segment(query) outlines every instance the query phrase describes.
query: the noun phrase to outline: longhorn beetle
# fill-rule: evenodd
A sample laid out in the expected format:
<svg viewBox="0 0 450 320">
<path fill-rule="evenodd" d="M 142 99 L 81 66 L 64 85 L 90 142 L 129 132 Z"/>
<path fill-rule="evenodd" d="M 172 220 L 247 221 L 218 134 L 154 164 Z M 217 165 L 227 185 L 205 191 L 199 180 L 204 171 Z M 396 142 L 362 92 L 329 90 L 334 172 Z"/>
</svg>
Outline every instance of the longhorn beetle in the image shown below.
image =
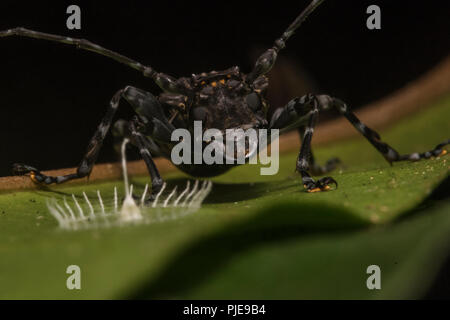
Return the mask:
<svg viewBox="0 0 450 320">
<path fill-rule="evenodd" d="M 390 163 L 405 160 L 413 161 L 440 155 L 446 152 L 443 148 L 450 140 L 443 142 L 429 152 L 401 155 L 386 143 L 382 142 L 380 136 L 373 130 L 366 126 L 352 113 L 344 102 L 331 96 L 310 94 L 292 99 L 285 107 L 277 109 L 269 120 L 267 117 L 268 103 L 265 96 L 269 83 L 266 75 L 274 64 L 280 51 L 284 49 L 287 41 L 314 10 L 321 4 L 324 0 L 313 0 L 297 17 L 282 35 L 274 44 L 259 57 L 250 73 L 242 73 L 237 66 L 223 71 L 214 71 L 177 79 L 131 59 L 86 40 L 67 37 L 39 32 L 22 28 L 15 28 L 0 32 L 0 37 L 19 36 L 52 41 L 75 46 L 113 59 L 141 72 L 145 77 L 149 77 L 162 89 L 162 93 L 157 96 L 132 86 L 128 86 L 116 92 L 110 102 L 110 106 L 90 142 L 76 173 L 60 176 L 47 176 L 35 168 L 24 164 L 13 164 L 13 172 L 18 175 L 29 175 L 34 182 L 46 184 L 60 183 L 89 176 L 96 160 L 105 137 L 110 128 L 121 98 L 127 100 L 136 113 L 131 121 L 118 120 L 112 130 L 115 137 L 124 136 L 130 138 L 133 144 L 138 148 L 151 176 L 152 194 L 148 201 L 161 189 L 163 182 L 152 157 L 159 156 L 170 158 L 170 152 L 174 145 L 170 134 L 177 128 L 185 128 L 192 131 L 194 121 L 202 121 L 203 129 L 216 128 L 222 131 L 233 128 L 280 129 L 280 133 L 297 127 L 303 139 L 295 168 L 301 175 L 304 188 L 309 192 L 329 190 L 332 183 L 337 187 L 337 182 L 329 176 L 314 181 L 310 174 L 324 174 L 334 168 L 339 160 L 331 159 L 323 167 L 315 163 L 311 151 L 311 140 L 320 110 L 334 108 L 350 122 L 384 157 Z M 203 164 L 178 164 L 180 169 L 194 176 L 214 176 L 225 172 L 236 164 L 211 165 Z"/>
</svg>

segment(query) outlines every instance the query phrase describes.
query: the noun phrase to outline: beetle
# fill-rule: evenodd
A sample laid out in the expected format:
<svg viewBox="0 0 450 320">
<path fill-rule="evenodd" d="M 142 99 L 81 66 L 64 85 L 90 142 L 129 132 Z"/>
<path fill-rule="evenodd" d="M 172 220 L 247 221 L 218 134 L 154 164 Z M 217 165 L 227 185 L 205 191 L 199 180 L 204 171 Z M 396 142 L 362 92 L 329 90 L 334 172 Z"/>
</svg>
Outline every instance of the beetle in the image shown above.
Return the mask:
<svg viewBox="0 0 450 320">
<path fill-rule="evenodd" d="M 414 161 L 446 153 L 443 147 L 450 143 L 450 139 L 438 145 L 431 151 L 401 155 L 393 148 L 381 140 L 379 134 L 362 123 L 342 100 L 323 94 L 309 94 L 292 99 L 286 106 L 277 109 L 269 120 L 267 116 L 269 105 L 266 94 L 269 83 L 267 75 L 275 63 L 281 50 L 285 48 L 287 41 L 307 18 L 324 0 L 313 0 L 296 18 L 279 38 L 257 60 L 253 69 L 248 73 L 243 73 L 237 66 L 221 71 L 213 71 L 185 77 L 175 78 L 136 61 L 86 40 L 50 34 L 22 28 L 14 28 L 0 32 L 0 37 L 20 36 L 51 41 L 71 45 L 111 58 L 140 72 L 146 77 L 151 78 L 163 91 L 157 96 L 138 88 L 128 86 L 117 91 L 112 98 L 107 112 L 90 141 L 85 154 L 75 173 L 61 176 L 47 176 L 34 167 L 23 164 L 13 164 L 13 172 L 17 175 L 29 175 L 34 182 L 48 185 L 86 177 L 90 175 L 106 135 L 110 131 L 114 116 L 123 97 L 132 107 L 136 114 L 130 121 L 118 120 L 113 126 L 112 131 L 115 137 L 128 137 L 139 150 L 151 177 L 152 192 L 149 201 L 161 190 L 163 182 L 153 159 L 154 155 L 169 158 L 174 144 L 170 137 L 175 128 L 184 128 L 193 132 L 193 121 L 201 121 L 204 129 L 214 128 L 223 132 L 229 128 L 279 129 L 281 133 L 296 128 L 300 131 L 302 141 L 295 168 L 301 175 L 303 187 L 309 192 L 329 190 L 333 184 L 337 187 L 337 183 L 333 178 L 328 176 L 315 180 L 311 175 L 322 175 L 334 169 L 340 160 L 333 158 L 321 167 L 314 160 L 311 149 L 311 141 L 320 110 L 333 108 L 346 118 L 383 156 L 390 163 L 406 160 Z M 237 164 L 178 164 L 179 168 L 191 175 L 202 177 L 222 174 Z M 247 149 L 246 160 L 250 156 Z"/>
</svg>

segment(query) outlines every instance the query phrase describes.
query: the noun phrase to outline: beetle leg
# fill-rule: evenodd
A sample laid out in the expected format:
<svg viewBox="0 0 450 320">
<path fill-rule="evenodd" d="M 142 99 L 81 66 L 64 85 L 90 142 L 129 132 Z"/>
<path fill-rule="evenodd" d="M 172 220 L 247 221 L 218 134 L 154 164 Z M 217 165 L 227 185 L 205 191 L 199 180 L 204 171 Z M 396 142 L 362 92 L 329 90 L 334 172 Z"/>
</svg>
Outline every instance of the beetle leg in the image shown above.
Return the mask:
<svg viewBox="0 0 450 320">
<path fill-rule="evenodd" d="M 444 147 L 450 143 L 450 139 L 439 144 L 432 150 L 421 153 L 416 152 L 414 153 L 401 155 L 393 148 L 381 140 L 379 134 L 365 125 L 352 113 L 344 102 L 338 99 L 325 95 L 307 95 L 300 98 L 296 98 L 292 100 L 282 109 L 277 109 L 271 120 L 270 125 L 271 128 L 278 128 L 282 131 L 298 126 L 303 135 L 301 149 L 297 161 L 296 170 L 301 173 L 304 186 L 308 192 L 313 192 L 326 190 L 330 189 L 329 184 L 334 183 L 337 187 L 337 183 L 332 177 L 325 177 L 316 181 L 311 177 L 308 171 L 314 172 L 315 168 L 309 168 L 314 165 L 310 144 L 320 109 L 326 110 L 332 107 L 337 109 L 383 156 L 390 163 L 407 160 L 416 161 L 424 158 L 426 159 L 443 155 L 447 153 Z M 336 160 L 331 159 L 318 173 L 324 173 L 329 169 L 336 165 Z"/>
<path fill-rule="evenodd" d="M 94 164 L 97 158 L 104 139 L 110 127 L 113 118 L 119 105 L 119 101 L 125 89 L 122 89 L 117 92 L 110 101 L 110 105 L 107 112 L 90 141 L 85 154 L 76 172 L 76 173 L 60 176 L 48 176 L 44 174 L 37 169 L 24 164 L 13 164 L 13 173 L 17 175 L 24 175 L 29 174 L 31 178 L 34 182 L 48 185 L 55 183 L 63 183 L 70 180 L 82 178 L 90 175 Z"/>
<path fill-rule="evenodd" d="M 312 114 L 312 110 L 306 102 L 306 96 L 300 98 L 295 98 L 288 102 L 288 103 L 285 107 L 276 109 L 270 121 L 269 127 L 275 129 L 279 129 L 281 134 L 296 128 L 305 127 L 305 125 L 308 121 Z"/>
<path fill-rule="evenodd" d="M 157 98 L 150 93 L 140 89 L 132 87 L 128 87 L 124 93 L 123 96 L 130 104 L 136 112 L 137 116 L 133 120 L 129 122 L 128 131 L 131 136 L 131 140 L 139 149 L 139 151 L 146 165 L 152 180 L 152 193 L 149 200 L 160 191 L 163 184 L 161 177 L 153 160 L 152 155 L 160 155 L 167 156 L 166 150 L 160 148 L 158 144 L 162 145 L 171 143 L 171 137 L 172 133 L 175 128 L 169 121 L 165 115 L 163 108 Z M 119 123 L 115 129 L 120 129 L 121 124 Z"/>
<path fill-rule="evenodd" d="M 134 87 L 128 86 L 123 95 L 123 96 L 130 104 L 139 116 L 139 120 L 145 125 L 145 134 L 152 137 L 156 141 L 164 143 L 170 143 L 172 131 L 176 129 L 168 120 L 160 103 L 156 97 L 150 93 Z"/>
<path fill-rule="evenodd" d="M 310 170 L 313 176 L 316 176 L 325 174 L 332 171 L 341 163 L 340 159 L 335 157 L 330 159 L 323 165 L 318 164 L 315 160 L 312 150 L 310 152 L 309 164 Z M 305 126 L 301 126 L 298 130 L 301 138 L 305 135 L 305 130 L 306 130 Z"/>
<path fill-rule="evenodd" d="M 307 125 L 305 127 L 303 134 L 301 148 L 297 159 L 296 170 L 301 173 L 303 185 L 308 192 L 315 192 L 328 190 L 331 188 L 329 184 L 334 184 L 337 188 L 337 183 L 332 177 L 325 177 L 315 181 L 308 172 L 310 169 L 311 147 L 311 142 L 314 129 L 318 119 L 319 111 L 319 103 L 315 96 L 309 95 L 298 101 L 311 107 L 311 113 L 309 117 Z"/>
<path fill-rule="evenodd" d="M 315 181 L 309 173 L 312 153 L 311 152 L 311 141 L 313 132 L 318 119 L 319 111 L 319 100 L 313 95 L 305 95 L 305 96 L 291 100 L 284 108 L 276 110 L 270 122 L 270 128 L 278 128 L 281 132 L 289 130 L 293 128 L 299 128 L 303 134 L 301 148 L 297 159 L 296 170 L 301 174 L 304 187 L 310 192 L 322 191 L 331 189 L 330 184 L 335 184 L 337 188 L 337 183 L 332 177 L 325 177 Z"/>
<path fill-rule="evenodd" d="M 394 162 L 407 160 L 412 161 L 416 161 L 422 159 L 426 159 L 443 155 L 447 153 L 444 147 L 450 143 L 450 139 L 447 140 L 439 144 L 432 150 L 421 153 L 417 152 L 401 155 L 393 148 L 386 143 L 382 141 L 380 135 L 375 131 L 368 127 L 359 120 L 354 113 L 351 112 L 346 104 L 342 100 L 325 95 L 320 95 L 316 97 L 319 101 L 322 108 L 327 109 L 333 107 L 337 109 L 339 113 L 345 117 L 383 156 L 391 165 Z"/>
<path fill-rule="evenodd" d="M 169 121 L 168 122 L 172 124 L 178 128 L 187 128 L 186 120 L 189 114 L 192 101 L 188 96 L 180 94 L 166 93 L 164 92 L 159 95 L 159 102 L 163 105 L 165 110 L 167 110 L 167 113 Z"/>
<path fill-rule="evenodd" d="M 82 178 L 90 175 L 106 135 L 109 130 L 115 114 L 119 106 L 119 102 L 122 97 L 128 101 L 144 123 L 149 134 L 156 140 L 164 142 L 170 142 L 171 132 L 175 129 L 167 120 L 157 99 L 149 93 L 133 87 L 129 86 L 118 91 L 112 98 L 107 112 L 90 141 L 85 154 L 80 164 L 75 173 L 62 176 L 48 176 L 44 174 L 37 169 L 24 164 L 13 164 L 13 174 L 22 175 L 28 174 L 34 182 L 46 184 L 47 185 L 55 183 L 63 183 L 70 180 Z"/>
<path fill-rule="evenodd" d="M 129 128 L 134 142 L 139 149 L 139 152 L 143 159 L 146 165 L 148 170 L 151 177 L 152 191 L 149 200 L 153 200 L 154 198 L 161 189 L 163 185 L 163 181 L 157 168 L 154 162 L 150 151 L 151 149 L 151 144 L 148 138 L 145 137 L 142 133 L 138 131 L 137 126 L 137 120 L 136 118 L 129 122 Z"/>
<path fill-rule="evenodd" d="M 143 159 L 148 169 L 148 171 L 151 177 L 152 191 L 147 201 L 152 201 L 159 191 L 161 190 L 163 183 L 156 165 L 153 160 L 152 156 L 158 156 L 162 155 L 160 149 L 154 141 L 144 135 L 139 131 L 142 127 L 142 124 L 136 115 L 130 122 L 122 119 L 116 121 L 112 129 L 112 133 L 115 141 L 114 146 L 115 150 L 120 154 L 124 138 L 128 139 L 132 145 L 138 148 Z M 136 201 L 142 198 L 132 194 L 132 196 Z"/>
<path fill-rule="evenodd" d="M 114 123 L 112 130 L 112 133 L 114 137 L 114 148 L 119 156 L 121 152 L 121 148 L 123 141 L 123 139 L 126 138 L 130 140 L 131 144 L 136 146 L 138 144 L 134 140 L 134 138 L 131 133 L 130 128 L 130 123 L 124 119 L 120 119 Z M 149 137 L 143 136 L 146 140 L 146 144 L 152 155 L 158 157 L 160 156 L 167 157 L 167 152 L 165 152 L 151 139 Z"/>
</svg>

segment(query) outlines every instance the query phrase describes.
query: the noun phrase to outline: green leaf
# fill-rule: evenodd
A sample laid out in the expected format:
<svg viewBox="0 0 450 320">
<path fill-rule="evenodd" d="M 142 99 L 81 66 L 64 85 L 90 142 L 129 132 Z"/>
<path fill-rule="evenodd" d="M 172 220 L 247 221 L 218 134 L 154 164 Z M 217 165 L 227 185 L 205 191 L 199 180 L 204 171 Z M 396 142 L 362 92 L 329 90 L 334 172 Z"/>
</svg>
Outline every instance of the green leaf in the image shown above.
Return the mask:
<svg viewBox="0 0 450 320">
<path fill-rule="evenodd" d="M 362 138 L 323 147 L 316 150 L 316 157 L 320 162 L 336 155 L 342 159 L 344 167 L 331 174 L 340 184 L 336 191 L 311 194 L 304 192 L 298 175 L 294 173 L 296 152 L 280 155 L 280 173 L 275 176 L 259 176 L 259 166 L 249 165 L 239 167 L 214 180 L 213 191 L 199 211 L 180 219 L 154 224 L 79 231 L 62 231 L 47 210 L 46 201 L 51 198 L 61 199 L 84 191 L 94 199 L 96 190 L 111 201 L 113 187 L 122 185 L 121 181 L 57 187 L 47 190 L 0 193 L 0 298 L 62 298 L 185 297 L 207 298 L 214 297 L 266 297 L 309 298 L 332 297 L 416 297 L 429 282 L 433 272 L 421 277 L 416 276 L 424 268 L 436 269 L 443 256 L 445 234 L 448 233 L 447 206 L 434 213 L 421 214 L 422 222 L 418 217 L 397 225 L 383 224 L 392 221 L 421 203 L 448 174 L 449 167 L 447 157 L 413 163 L 405 162 L 389 166 L 370 144 Z M 382 133 L 382 138 L 403 153 L 428 150 L 448 137 L 448 120 L 450 116 L 450 96 L 417 115 L 404 120 L 393 128 Z M 368 292 L 365 284 L 367 263 L 381 265 L 384 288 L 379 292 Z M 73 264 L 80 265 L 82 274 L 82 290 L 66 289 L 66 268 Z M 186 176 L 177 172 L 166 176 L 171 185 L 186 183 Z M 149 177 L 136 177 L 132 182 L 141 190 Z M 184 278 L 175 283 L 170 275 L 181 268 Z"/>
<path fill-rule="evenodd" d="M 301 206 L 291 203 L 269 207 L 256 216 L 243 223 L 228 227 L 206 239 L 199 241 L 173 259 L 155 281 L 142 286 L 131 298 L 222 299 L 407 299 L 419 298 L 429 286 L 450 248 L 450 202 L 430 210 L 421 211 L 420 215 L 393 225 L 360 230 L 355 230 L 358 221 L 346 221 L 346 212 L 342 209 L 317 205 Z M 367 268 L 372 265 L 380 266 L 381 273 L 381 290 L 368 290 L 366 283 L 368 277 Z M 311 229 L 309 215 L 325 214 L 339 219 L 339 223 L 324 223 L 324 227 Z M 298 211 L 305 211 L 308 215 L 300 215 Z M 272 215 L 278 215 L 275 222 Z"/>
</svg>

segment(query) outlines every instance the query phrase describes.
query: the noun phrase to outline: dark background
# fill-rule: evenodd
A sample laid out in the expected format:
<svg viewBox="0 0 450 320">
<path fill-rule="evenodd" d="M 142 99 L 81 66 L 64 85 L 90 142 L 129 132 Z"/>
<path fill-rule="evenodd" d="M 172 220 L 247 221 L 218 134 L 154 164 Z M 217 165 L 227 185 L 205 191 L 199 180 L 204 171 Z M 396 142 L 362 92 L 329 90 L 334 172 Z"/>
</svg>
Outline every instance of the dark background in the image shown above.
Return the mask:
<svg viewBox="0 0 450 320">
<path fill-rule="evenodd" d="M 2 0 L 0 7 L 0 30 L 21 26 L 46 32 L 85 38 L 175 76 L 184 76 L 214 69 L 219 70 L 238 64 L 245 73 L 251 70 L 254 55 L 270 46 L 310 0 L 288 1 L 122 1 L 120 5 L 107 2 L 53 1 L 24 2 Z M 0 176 L 9 175 L 12 162 L 22 162 L 44 169 L 70 167 L 77 165 L 113 94 L 125 85 L 133 85 L 157 94 L 159 90 L 152 82 L 135 71 L 104 57 L 63 45 L 23 38 L 0 38 Z M 323 3 L 289 42 L 280 57 L 298 63 L 294 67 L 303 69 L 302 77 L 311 78 L 314 90 L 338 96 L 355 108 L 377 99 L 401 87 L 433 66 L 450 52 L 450 6 L 448 1 L 374 0 L 328 0 Z M 78 31 L 66 30 L 66 7 L 71 4 L 80 5 L 82 13 L 82 29 Z M 382 30 L 368 30 L 366 26 L 366 8 L 371 4 L 380 5 L 382 12 Z M 98 162 L 116 160 L 109 135 Z M 132 112 L 123 102 L 118 117 L 130 117 Z M 276 102 L 287 102 L 291 97 L 280 94 Z M 280 88 L 283 83 L 275 83 L 274 87 Z"/>
</svg>

